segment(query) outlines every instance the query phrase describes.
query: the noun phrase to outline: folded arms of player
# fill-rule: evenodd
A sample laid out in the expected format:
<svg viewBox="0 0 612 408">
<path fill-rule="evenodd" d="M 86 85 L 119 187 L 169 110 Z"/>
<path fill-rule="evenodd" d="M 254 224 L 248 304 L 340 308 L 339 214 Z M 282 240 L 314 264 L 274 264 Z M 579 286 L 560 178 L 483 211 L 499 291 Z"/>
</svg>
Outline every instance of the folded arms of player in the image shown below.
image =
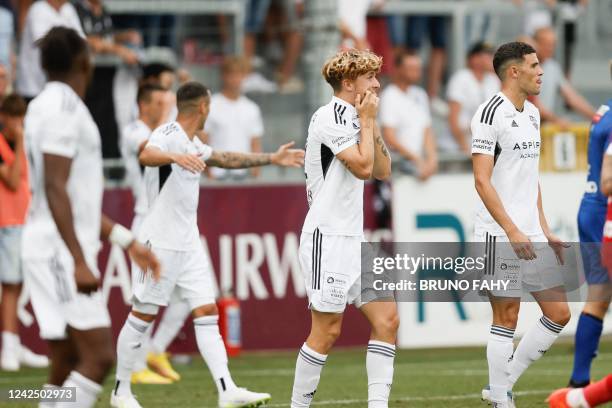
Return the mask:
<svg viewBox="0 0 612 408">
<path fill-rule="evenodd" d="M 45 191 L 51 213 L 61 237 L 73 258 L 75 266 L 74 272 L 77 290 L 83 293 L 90 293 L 96 291 L 99 287 L 100 282 L 90 270 L 81 246 L 76 236 L 70 199 L 67 190 L 67 184 L 70 174 L 72 158 L 60 155 L 44 153 Z M 142 267 L 153 271 L 154 277 L 159 278 L 159 263 L 151 251 L 132 239 L 126 248 L 132 259 Z M 115 224 L 103 215 L 102 222 L 101 235 L 103 239 L 108 239 Z"/>
</svg>

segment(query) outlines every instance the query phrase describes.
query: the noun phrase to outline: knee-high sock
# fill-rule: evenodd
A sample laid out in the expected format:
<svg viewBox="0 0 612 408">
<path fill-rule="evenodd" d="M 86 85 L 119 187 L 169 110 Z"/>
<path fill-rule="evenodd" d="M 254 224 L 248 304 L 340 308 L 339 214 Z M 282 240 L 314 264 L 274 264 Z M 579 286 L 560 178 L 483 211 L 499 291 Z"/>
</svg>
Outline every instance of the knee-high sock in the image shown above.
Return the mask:
<svg viewBox="0 0 612 408">
<path fill-rule="evenodd" d="M 596 357 L 599 343 L 603 327 L 603 320 L 589 314 L 582 313 L 579 318 L 578 324 L 575 335 L 575 343 L 574 362 L 571 380 L 573 383 L 580 384 L 588 383 L 590 380 L 590 372 L 592 360 Z"/>
<path fill-rule="evenodd" d="M 198 348 L 208 367 L 217 387 L 219 394 L 228 390 L 236 387 L 230 374 L 228 367 L 228 360 L 226 351 L 218 326 L 218 315 L 206 316 L 193 319 L 196 338 Z"/>
<path fill-rule="evenodd" d="M 313 350 L 304 343 L 299 352 L 297 359 L 291 401 L 291 408 L 305 408 L 310 406 L 316 392 L 320 378 L 321 372 L 328 356 L 319 353 Z"/>
<path fill-rule="evenodd" d="M 509 367 L 509 376 L 508 374 L 509 388 L 511 389 L 522 374 L 531 364 L 541 358 L 552 345 L 559 335 L 564 326 L 559 324 L 555 323 L 545 316 L 542 316 L 525 334 L 520 341 L 514 354 L 514 357 Z"/>
<path fill-rule="evenodd" d="M 514 329 L 512 329 L 497 325 L 492 325 L 487 346 L 487 358 L 489 370 L 489 376 L 490 396 L 492 401 L 498 404 L 497 407 L 503 408 L 507 408 L 508 374 L 509 363 L 512 358 Z"/>
<path fill-rule="evenodd" d="M 173 299 L 168 306 L 165 311 L 153 337 L 150 344 L 151 345 L 150 350 L 155 353 L 164 353 L 168 347 L 183 326 L 191 311 L 188 303 L 183 300 L 175 300 Z"/>
<path fill-rule="evenodd" d="M 154 325 L 151 323 L 145 332 L 143 337 L 141 341 L 142 344 L 137 353 L 137 357 L 135 359 L 133 367 L 133 372 L 139 372 L 147 368 L 146 356 L 150 347 L 152 331 Z"/>
<path fill-rule="evenodd" d="M 370 340 L 368 347 L 366 358 L 366 366 L 368 378 L 368 408 L 387 408 L 388 404 L 389 396 L 393 380 L 395 351 L 395 345 L 375 340 Z"/>
<path fill-rule="evenodd" d="M 130 313 L 119 335 L 117 342 L 117 358 L 116 381 L 114 393 L 119 396 L 124 396 L 131 395 L 130 379 L 136 361 L 140 354 L 140 350 L 143 346 L 143 341 L 146 332 L 152 323 L 142 320 Z"/>
<path fill-rule="evenodd" d="M 101 385 L 85 377 L 77 371 L 72 371 L 62 386 L 65 387 L 76 387 L 76 402 L 57 402 L 55 405 L 56 408 L 90 408 L 94 406 L 97 400 L 98 395 L 102 389 Z"/>
</svg>

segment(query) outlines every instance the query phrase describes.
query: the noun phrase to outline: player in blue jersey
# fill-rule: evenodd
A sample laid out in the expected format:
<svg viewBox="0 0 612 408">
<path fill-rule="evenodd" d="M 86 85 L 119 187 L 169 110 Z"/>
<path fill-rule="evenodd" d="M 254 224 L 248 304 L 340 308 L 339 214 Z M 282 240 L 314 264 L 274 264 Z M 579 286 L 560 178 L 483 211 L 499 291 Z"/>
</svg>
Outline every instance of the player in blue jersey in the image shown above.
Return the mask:
<svg viewBox="0 0 612 408">
<path fill-rule="evenodd" d="M 592 361 L 596 356 L 603 325 L 603 319 L 610 305 L 611 294 L 607 270 L 602 264 L 601 260 L 600 249 L 607 208 L 607 198 L 600 190 L 600 181 L 603 158 L 609 143 L 609 138 L 612 133 L 612 98 L 607 103 L 601 106 L 594 117 L 591 126 L 588 150 L 588 172 L 586 189 L 578 213 L 578 226 L 585 277 L 589 287 L 587 301 L 580 316 L 575 337 L 575 344 L 574 365 L 569 384 L 570 387 L 584 387 L 590 383 L 590 370 Z"/>
</svg>

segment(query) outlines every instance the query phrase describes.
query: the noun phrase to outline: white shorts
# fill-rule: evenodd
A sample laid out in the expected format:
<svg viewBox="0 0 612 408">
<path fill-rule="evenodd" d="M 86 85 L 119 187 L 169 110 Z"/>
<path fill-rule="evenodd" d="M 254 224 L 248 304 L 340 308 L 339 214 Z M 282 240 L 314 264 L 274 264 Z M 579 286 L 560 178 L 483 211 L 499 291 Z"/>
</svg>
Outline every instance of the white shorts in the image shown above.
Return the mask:
<svg viewBox="0 0 612 408">
<path fill-rule="evenodd" d="M 301 269 L 304 276 L 309 304 L 309 308 L 320 312 L 343 313 L 347 304 L 354 304 L 358 309 L 369 301 L 362 296 L 361 285 L 361 244 L 366 241 L 364 236 L 354 236 L 322 235 L 317 228 L 314 233 L 303 232 L 300 239 L 299 254 Z"/>
<path fill-rule="evenodd" d="M 519 259 L 510 244 L 507 236 L 493 236 L 485 233 L 475 235 L 475 242 L 485 242 L 485 254 L 487 254 L 484 277 L 493 281 L 505 281 L 509 282 L 506 289 L 490 290 L 491 295 L 498 297 L 510 297 L 521 298 L 525 293 L 537 292 L 563 286 L 564 282 L 563 275 L 554 252 L 548 244 L 547 238 L 542 234 L 527 236 L 533 245 L 537 258 L 533 260 L 527 260 Z M 489 259 L 494 259 L 494 264 L 489 263 Z"/>
<path fill-rule="evenodd" d="M 191 310 L 201 306 L 215 303 L 216 295 L 216 288 L 213 277 L 213 272 L 210 262 L 202 247 L 192 251 L 177 251 L 151 247 L 152 251 L 160 261 L 161 267 L 161 276 L 159 281 L 155 282 L 150 273 L 145 273 L 136 264 L 132 263 L 133 302 L 135 310 L 148 314 L 156 314 L 160 306 L 167 306 L 174 291 L 182 299 L 188 302 Z"/>
<path fill-rule="evenodd" d="M 111 327 L 111 320 L 103 298 L 101 290 L 88 295 L 77 292 L 74 276 L 74 261 L 67 249 L 63 248 L 55 252 L 51 258 L 29 259 L 24 259 L 24 277 L 30 290 L 31 303 L 39 325 L 41 338 L 48 340 L 58 340 L 65 339 L 67 335 L 67 325 L 80 331 Z M 101 277 L 95 261 L 97 253 L 87 256 L 87 262 L 92 272 L 96 277 Z"/>
</svg>

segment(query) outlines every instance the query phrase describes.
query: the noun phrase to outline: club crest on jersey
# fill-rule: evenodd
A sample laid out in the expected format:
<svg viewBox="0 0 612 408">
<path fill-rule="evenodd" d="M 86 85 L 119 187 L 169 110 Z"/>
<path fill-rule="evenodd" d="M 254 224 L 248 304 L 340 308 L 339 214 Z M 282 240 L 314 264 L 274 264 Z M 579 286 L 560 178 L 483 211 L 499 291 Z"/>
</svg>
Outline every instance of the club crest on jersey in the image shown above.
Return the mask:
<svg viewBox="0 0 612 408">
<path fill-rule="evenodd" d="M 358 130 L 360 130 L 360 126 L 359 117 L 356 115 L 355 115 L 352 120 L 352 123 L 353 129 Z"/>
<path fill-rule="evenodd" d="M 537 120 L 534 116 L 530 115 L 529 114 L 529 118 L 532 124 L 536 130 L 539 130 L 539 125 Z"/>
<path fill-rule="evenodd" d="M 592 120 L 592 123 L 595 124 L 599 123 L 599 122 L 604 115 L 610 110 L 610 107 L 607 105 L 601 105 L 595 114 Z"/>
</svg>

